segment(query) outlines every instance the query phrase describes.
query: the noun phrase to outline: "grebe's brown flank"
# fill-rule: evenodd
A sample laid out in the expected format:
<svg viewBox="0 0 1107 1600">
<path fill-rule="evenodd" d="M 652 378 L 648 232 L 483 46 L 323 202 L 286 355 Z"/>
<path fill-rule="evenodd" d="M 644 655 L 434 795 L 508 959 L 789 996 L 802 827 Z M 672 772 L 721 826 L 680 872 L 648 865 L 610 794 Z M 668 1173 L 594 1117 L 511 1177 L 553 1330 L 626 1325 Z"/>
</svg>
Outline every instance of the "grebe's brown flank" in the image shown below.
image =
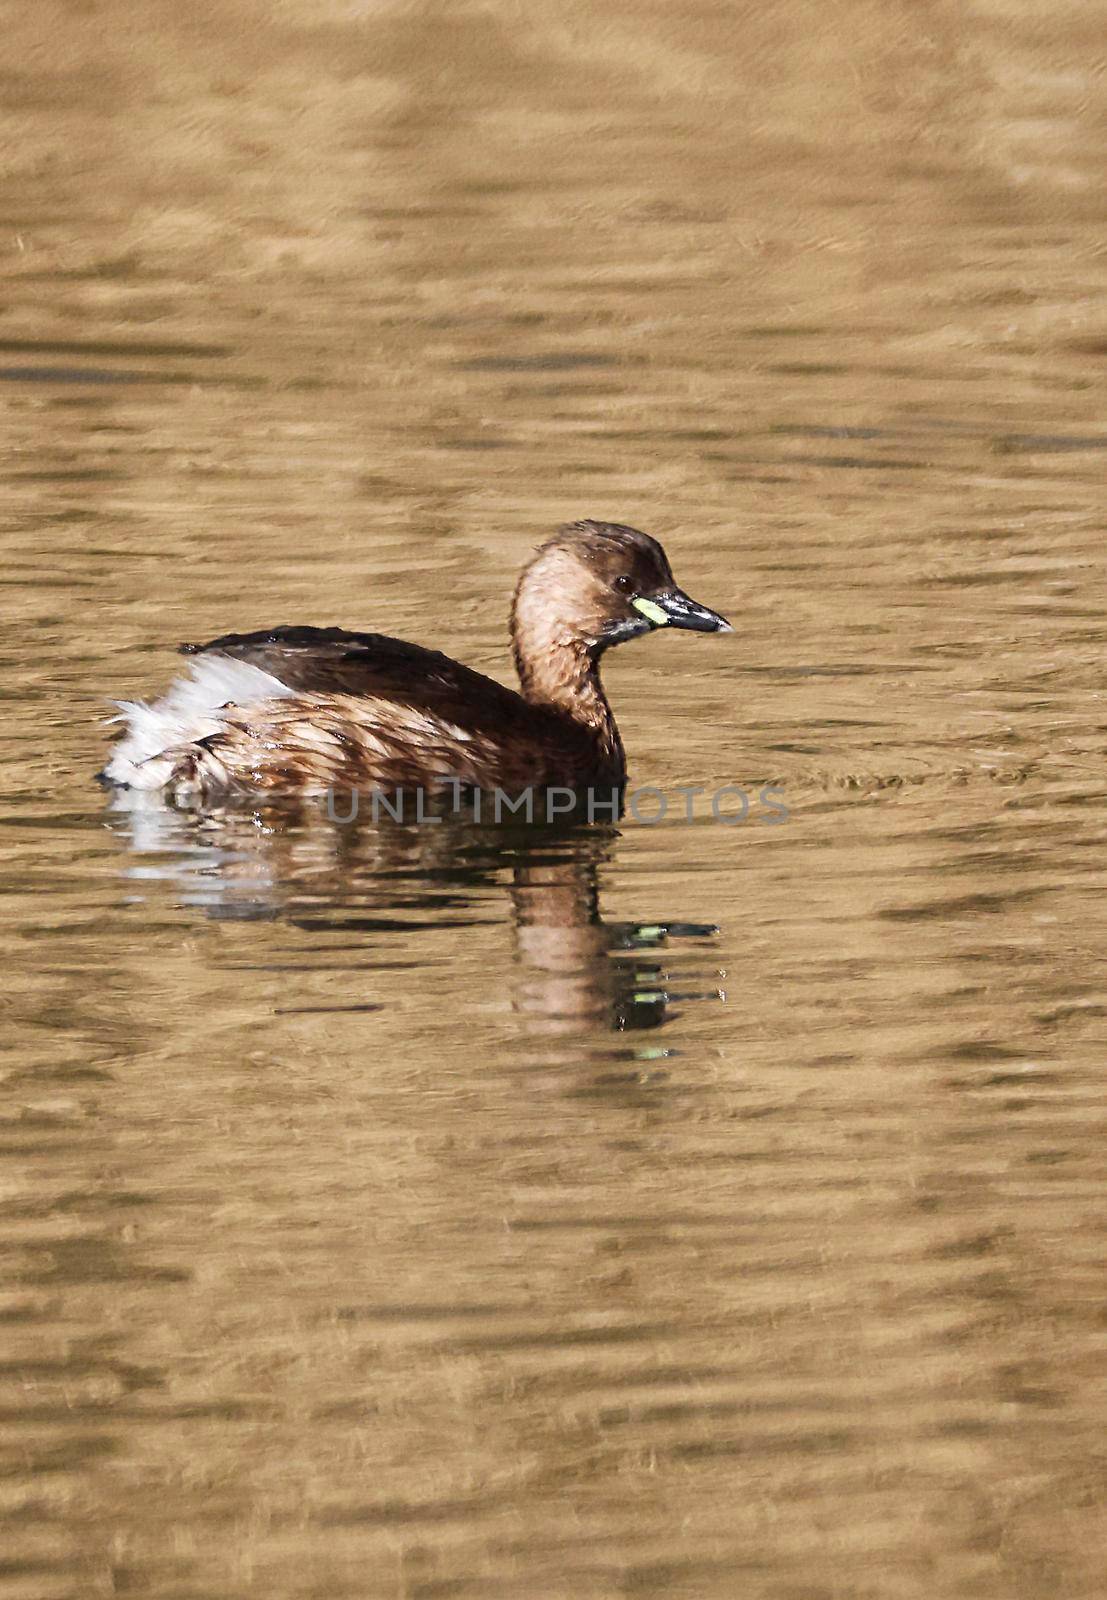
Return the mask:
<svg viewBox="0 0 1107 1600">
<path fill-rule="evenodd" d="M 111 784 L 165 792 L 184 803 L 221 794 L 325 791 L 333 786 L 431 786 L 436 779 L 516 793 L 529 785 L 622 785 L 626 772 L 622 743 L 600 681 L 600 661 L 606 649 L 664 626 L 707 632 L 732 631 L 723 617 L 694 601 L 676 586 L 666 554 L 656 539 L 628 526 L 585 520 L 564 527 L 535 553 L 518 580 L 511 612 L 511 638 L 522 692 L 514 691 L 438 652 L 382 635 L 293 626 L 222 636 L 206 644 L 182 646 L 191 670 L 153 704 L 124 703 L 120 720 L 127 724 L 101 776 Z"/>
</svg>

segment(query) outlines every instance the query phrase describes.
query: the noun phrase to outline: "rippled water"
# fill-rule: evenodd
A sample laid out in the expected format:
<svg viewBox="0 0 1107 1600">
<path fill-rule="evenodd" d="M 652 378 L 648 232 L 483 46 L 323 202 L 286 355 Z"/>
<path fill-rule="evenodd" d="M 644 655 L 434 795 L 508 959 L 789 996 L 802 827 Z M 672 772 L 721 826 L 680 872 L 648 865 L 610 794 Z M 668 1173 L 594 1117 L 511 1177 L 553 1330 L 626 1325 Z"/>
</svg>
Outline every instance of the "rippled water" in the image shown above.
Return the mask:
<svg viewBox="0 0 1107 1600">
<path fill-rule="evenodd" d="M 997 1600 L 1102 1594 L 1105 920 L 1103 480 L 1102 18 L 1094 6 L 1021 4 L 728 6 L 416 4 L 123 8 L 25 10 L 9 38 L 0 377 L 6 424 L 3 601 L 5 967 L 0 1335 L 0 1592 L 17 1600 L 369 1597 Z M 108 702 L 165 683 L 176 640 L 292 620 L 377 628 L 437 644 L 506 677 L 505 600 L 521 560 L 556 523 L 583 514 L 634 522 L 665 538 L 680 582 L 737 621 L 735 638 L 660 637 L 619 652 L 607 675 L 638 784 L 780 784 L 788 820 L 553 829 L 335 827 L 322 816 L 213 818 L 114 809 L 94 784 Z"/>
</svg>

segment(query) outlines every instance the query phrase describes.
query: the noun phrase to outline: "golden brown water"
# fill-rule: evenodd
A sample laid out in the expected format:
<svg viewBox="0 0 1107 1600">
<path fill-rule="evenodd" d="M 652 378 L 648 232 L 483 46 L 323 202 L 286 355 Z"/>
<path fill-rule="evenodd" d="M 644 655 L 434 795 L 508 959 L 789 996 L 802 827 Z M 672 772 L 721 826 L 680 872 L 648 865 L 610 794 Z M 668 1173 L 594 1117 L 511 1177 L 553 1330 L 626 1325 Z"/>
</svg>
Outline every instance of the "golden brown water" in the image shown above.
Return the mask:
<svg viewBox="0 0 1107 1600">
<path fill-rule="evenodd" d="M 314 4 L 122 5 L 28 7 L 8 25 L 0 362 L 5 418 L 5 957 L 0 1339 L 3 1600 L 686 1597 L 690 1600 L 1099 1600 L 1104 1576 L 1104 782 L 1103 7 L 1025 2 L 778 4 Z M 291 620 L 380 628 L 437 644 L 506 676 L 505 597 L 526 551 L 557 522 L 585 514 L 635 522 L 666 538 L 680 581 L 738 622 L 736 638 L 659 637 L 620 652 L 607 677 L 639 784 L 780 783 L 786 825 L 635 824 L 534 838 L 521 830 L 288 828 L 111 812 L 93 783 L 106 701 L 165 683 L 175 640 Z"/>
</svg>

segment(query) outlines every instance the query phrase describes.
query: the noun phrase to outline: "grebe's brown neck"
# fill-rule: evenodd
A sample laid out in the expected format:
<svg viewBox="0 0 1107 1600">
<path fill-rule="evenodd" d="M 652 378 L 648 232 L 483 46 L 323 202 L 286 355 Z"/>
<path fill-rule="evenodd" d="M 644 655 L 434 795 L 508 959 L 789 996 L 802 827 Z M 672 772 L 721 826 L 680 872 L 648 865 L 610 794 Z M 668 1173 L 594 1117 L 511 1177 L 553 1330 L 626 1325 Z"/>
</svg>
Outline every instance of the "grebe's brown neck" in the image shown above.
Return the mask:
<svg viewBox="0 0 1107 1600">
<path fill-rule="evenodd" d="M 558 591 L 556 571 L 550 574 L 550 583 L 543 581 L 547 575 L 532 568 L 524 574 L 515 595 L 511 618 L 512 647 L 523 696 L 530 704 L 552 708 L 566 715 L 591 733 L 607 763 L 622 767 L 623 752 L 613 714 L 600 681 L 598 641 L 585 626 L 565 614 L 564 591 Z"/>
<path fill-rule="evenodd" d="M 598 657 L 594 650 L 581 640 L 561 638 L 536 639 L 527 633 L 513 635 L 513 654 L 524 698 L 531 704 L 551 707 L 570 715 L 574 720 L 599 732 L 608 731 L 617 739 L 614 718 L 600 679 Z"/>
</svg>

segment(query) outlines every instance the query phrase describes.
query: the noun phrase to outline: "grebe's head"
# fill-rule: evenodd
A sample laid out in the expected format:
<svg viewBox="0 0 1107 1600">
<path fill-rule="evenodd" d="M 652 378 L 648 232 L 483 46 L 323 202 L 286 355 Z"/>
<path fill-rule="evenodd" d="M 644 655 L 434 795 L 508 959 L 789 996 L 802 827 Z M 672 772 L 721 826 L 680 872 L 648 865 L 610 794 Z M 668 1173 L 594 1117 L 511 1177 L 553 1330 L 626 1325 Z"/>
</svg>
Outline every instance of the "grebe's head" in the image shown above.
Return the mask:
<svg viewBox="0 0 1107 1600">
<path fill-rule="evenodd" d="M 522 574 L 516 591 L 512 622 L 517 654 L 569 646 L 585 649 L 593 657 L 610 646 L 666 626 L 705 632 L 732 632 L 724 617 L 696 602 L 676 586 L 666 554 L 658 541 L 631 527 L 585 519 L 566 526 L 539 549 Z"/>
</svg>

